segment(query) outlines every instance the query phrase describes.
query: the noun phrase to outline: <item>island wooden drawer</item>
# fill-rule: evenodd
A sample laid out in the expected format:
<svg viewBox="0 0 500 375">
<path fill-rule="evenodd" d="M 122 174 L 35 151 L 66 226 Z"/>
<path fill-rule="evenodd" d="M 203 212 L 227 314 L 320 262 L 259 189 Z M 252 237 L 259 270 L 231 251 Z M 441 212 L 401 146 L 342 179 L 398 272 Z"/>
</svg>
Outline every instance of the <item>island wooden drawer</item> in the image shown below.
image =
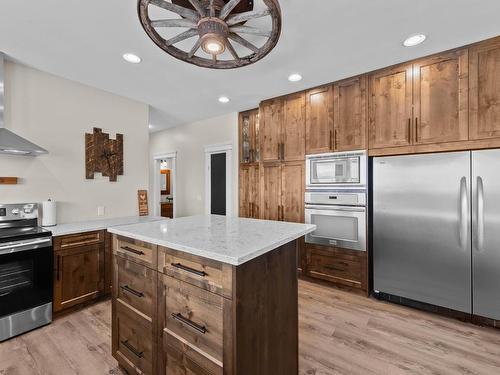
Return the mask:
<svg viewBox="0 0 500 375">
<path fill-rule="evenodd" d="M 165 371 L 160 373 L 167 375 L 176 374 L 189 375 L 193 374 L 200 375 L 223 375 L 222 363 L 217 363 L 207 358 L 186 344 L 169 334 L 165 334 L 163 338 L 164 360 Z"/>
<path fill-rule="evenodd" d="M 158 246 L 158 268 L 159 272 L 194 285 L 207 290 L 221 295 L 227 298 L 231 298 L 232 276 L 232 266 L 216 261 L 167 248 Z"/>
<path fill-rule="evenodd" d="M 222 362 L 223 346 L 223 312 L 224 298 L 218 295 L 184 282 L 165 275 L 161 275 L 162 281 L 162 294 L 160 303 L 164 305 L 162 311 L 164 322 L 163 329 L 168 333 L 179 337 L 187 342 L 187 344 L 195 348 L 209 358 Z"/>
<path fill-rule="evenodd" d="M 104 231 L 94 231 L 90 232 L 78 233 L 75 234 L 59 236 L 54 237 L 54 250 L 60 250 L 69 248 L 78 247 L 96 244 L 104 242 Z"/>
<path fill-rule="evenodd" d="M 116 256 L 115 258 L 116 286 L 116 298 L 123 301 L 151 318 L 155 315 L 156 303 L 156 271 L 139 264 L 133 262 L 127 259 Z"/>
<path fill-rule="evenodd" d="M 136 312 L 118 300 L 116 300 L 116 316 L 114 320 L 113 335 L 113 350 L 115 357 L 129 372 L 133 369 L 133 373 L 153 375 L 153 331 L 151 321 Z"/>
<path fill-rule="evenodd" d="M 136 240 L 118 236 L 115 237 L 113 250 L 114 254 L 144 265 L 150 268 L 156 269 L 157 265 L 157 246 L 155 245 Z"/>
</svg>

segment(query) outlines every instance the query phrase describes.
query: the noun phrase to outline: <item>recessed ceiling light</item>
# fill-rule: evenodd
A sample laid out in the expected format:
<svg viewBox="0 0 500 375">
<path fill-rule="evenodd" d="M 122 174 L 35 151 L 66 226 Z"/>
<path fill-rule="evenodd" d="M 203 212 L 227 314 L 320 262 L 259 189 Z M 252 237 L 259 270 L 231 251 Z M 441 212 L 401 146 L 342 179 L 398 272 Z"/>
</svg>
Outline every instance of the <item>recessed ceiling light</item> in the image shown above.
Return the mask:
<svg viewBox="0 0 500 375">
<path fill-rule="evenodd" d="M 231 100 L 229 98 L 225 96 L 222 96 L 218 98 L 218 101 L 221 103 L 227 103 Z"/>
<path fill-rule="evenodd" d="M 297 73 L 294 73 L 292 74 L 288 77 L 288 80 L 291 82 L 297 82 L 301 80 L 302 80 L 302 76 L 301 75 Z"/>
<path fill-rule="evenodd" d="M 153 125 L 149 124 L 149 129 L 152 129 L 153 127 Z"/>
<path fill-rule="evenodd" d="M 415 46 L 420 44 L 426 40 L 426 35 L 422 34 L 415 34 L 417 35 L 413 35 L 404 40 L 403 45 L 406 47 L 410 47 Z"/>
<path fill-rule="evenodd" d="M 124 60 L 130 63 L 137 64 L 141 62 L 141 58 L 138 56 L 134 54 L 130 53 L 126 53 L 122 56 Z"/>
</svg>

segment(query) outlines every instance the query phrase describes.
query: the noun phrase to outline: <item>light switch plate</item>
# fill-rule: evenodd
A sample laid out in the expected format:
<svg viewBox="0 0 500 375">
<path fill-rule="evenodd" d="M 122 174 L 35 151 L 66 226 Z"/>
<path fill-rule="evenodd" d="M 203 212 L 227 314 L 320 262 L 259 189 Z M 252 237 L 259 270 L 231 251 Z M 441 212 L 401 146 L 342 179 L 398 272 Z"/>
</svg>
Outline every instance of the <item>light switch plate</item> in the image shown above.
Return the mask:
<svg viewBox="0 0 500 375">
<path fill-rule="evenodd" d="M 104 216 L 105 214 L 105 206 L 98 206 L 97 209 L 97 215 L 100 216 Z"/>
</svg>

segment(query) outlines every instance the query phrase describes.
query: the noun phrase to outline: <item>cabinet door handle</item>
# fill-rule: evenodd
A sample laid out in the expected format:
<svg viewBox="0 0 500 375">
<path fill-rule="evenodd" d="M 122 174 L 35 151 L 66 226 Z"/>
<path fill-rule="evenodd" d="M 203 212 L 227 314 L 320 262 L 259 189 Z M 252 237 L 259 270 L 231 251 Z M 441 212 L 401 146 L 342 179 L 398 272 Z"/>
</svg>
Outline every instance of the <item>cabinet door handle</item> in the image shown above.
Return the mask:
<svg viewBox="0 0 500 375">
<path fill-rule="evenodd" d="M 139 351 L 130 344 L 129 344 L 128 340 L 124 340 L 120 341 L 122 344 L 124 346 L 131 352 L 136 356 L 139 358 L 143 358 L 144 356 L 144 352 L 140 351 L 142 352 Z"/>
<path fill-rule="evenodd" d="M 415 117 L 415 143 L 418 143 L 418 117 Z"/>
<path fill-rule="evenodd" d="M 334 131 L 334 149 L 337 150 L 338 148 L 338 132 L 336 128 Z"/>
<path fill-rule="evenodd" d="M 127 246 L 123 246 L 125 247 L 121 247 L 121 249 L 135 254 L 138 255 L 142 255 L 146 254 L 142 251 L 137 250 Z"/>
<path fill-rule="evenodd" d="M 411 141 L 411 118 L 408 118 L 408 142 L 409 144 L 413 143 Z"/>
<path fill-rule="evenodd" d="M 281 156 L 281 160 L 284 161 L 285 159 L 285 143 L 282 143 L 282 147 L 281 149 L 282 153 Z"/>
<path fill-rule="evenodd" d="M 141 298 L 145 296 L 144 295 L 143 293 L 138 291 L 131 288 L 127 285 L 122 285 L 124 286 L 120 286 L 121 289 L 136 296 Z"/>
<path fill-rule="evenodd" d="M 332 150 L 334 149 L 333 138 L 333 132 L 334 131 L 330 130 L 330 149 Z"/>
<path fill-rule="evenodd" d="M 171 316 L 176 320 L 177 320 L 193 329 L 203 334 L 207 333 L 207 328 L 204 326 L 199 325 L 196 323 L 187 318 L 186 318 L 180 313 L 174 314 L 176 313 L 172 313 Z"/>
<path fill-rule="evenodd" d="M 190 267 L 184 265 L 180 263 L 171 263 L 172 266 L 178 269 L 194 274 L 198 276 L 204 277 L 208 275 L 206 272 L 197 270 Z"/>
<path fill-rule="evenodd" d="M 57 281 L 61 280 L 60 279 L 60 266 L 61 256 L 59 255 L 57 255 L 56 276 Z"/>
</svg>

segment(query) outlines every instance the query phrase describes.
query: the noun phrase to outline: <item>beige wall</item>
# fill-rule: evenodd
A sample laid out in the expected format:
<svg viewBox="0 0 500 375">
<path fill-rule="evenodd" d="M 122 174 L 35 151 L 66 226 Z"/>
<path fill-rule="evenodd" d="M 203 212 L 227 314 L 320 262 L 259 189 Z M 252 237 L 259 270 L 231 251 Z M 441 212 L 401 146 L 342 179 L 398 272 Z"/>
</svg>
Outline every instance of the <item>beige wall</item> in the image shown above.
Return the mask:
<svg viewBox="0 0 500 375">
<path fill-rule="evenodd" d="M 97 206 L 105 206 L 105 217 L 117 217 L 137 214 L 137 190 L 147 188 L 148 180 L 148 106 L 144 104 L 41 72 L 18 64 L 6 63 L 6 127 L 20 135 L 48 150 L 49 154 L 34 158 L 0 155 L 0 176 L 17 176 L 22 178 L 19 185 L 0 185 L 0 203 L 41 201 L 50 198 L 58 201 L 58 222 L 69 222 L 97 218 Z M 118 181 L 113 183 L 98 174 L 94 180 L 85 180 L 85 159 L 84 132 L 92 132 L 93 126 L 100 127 L 114 139 L 116 132 L 124 134 L 124 175 L 118 177 Z"/>
<path fill-rule="evenodd" d="M 233 148 L 232 189 L 233 213 L 237 215 L 238 209 L 238 117 L 236 112 L 226 115 L 172 128 L 152 134 L 150 140 L 150 158 L 151 162 L 150 191 L 154 192 L 154 172 L 152 160 L 154 156 L 177 151 L 176 172 L 176 195 L 174 203 L 177 217 L 203 214 L 205 205 L 205 146 L 220 144 L 232 144 Z"/>
</svg>

